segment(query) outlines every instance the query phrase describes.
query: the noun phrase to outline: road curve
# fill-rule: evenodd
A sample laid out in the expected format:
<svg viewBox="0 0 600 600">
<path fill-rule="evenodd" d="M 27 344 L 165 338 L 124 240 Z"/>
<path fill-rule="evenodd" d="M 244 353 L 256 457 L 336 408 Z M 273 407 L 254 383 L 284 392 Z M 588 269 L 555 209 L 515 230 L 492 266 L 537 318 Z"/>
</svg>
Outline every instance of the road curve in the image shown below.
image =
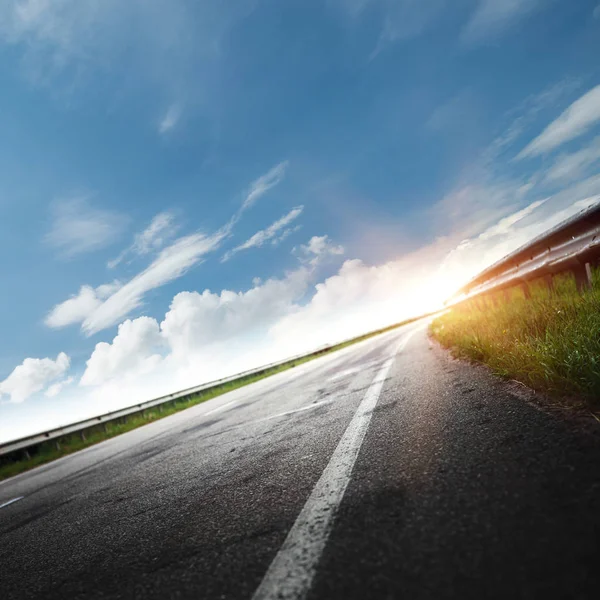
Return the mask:
<svg viewBox="0 0 600 600">
<path fill-rule="evenodd" d="M 600 436 L 541 410 L 486 371 L 453 361 L 429 341 L 421 322 L 356 345 L 256 383 L 6 481 L 0 483 L 0 597 L 4 599 L 126 598 L 235 599 L 366 599 L 596 598 L 600 582 Z"/>
</svg>

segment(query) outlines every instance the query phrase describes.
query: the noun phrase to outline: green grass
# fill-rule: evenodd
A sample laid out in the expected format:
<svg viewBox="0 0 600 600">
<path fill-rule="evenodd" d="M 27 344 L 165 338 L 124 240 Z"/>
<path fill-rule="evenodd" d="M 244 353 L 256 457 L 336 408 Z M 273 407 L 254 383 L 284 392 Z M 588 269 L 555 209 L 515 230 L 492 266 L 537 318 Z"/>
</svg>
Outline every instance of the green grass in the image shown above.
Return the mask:
<svg viewBox="0 0 600 600">
<path fill-rule="evenodd" d="M 430 328 L 431 335 L 452 352 L 455 357 L 468 359 L 486 364 L 498 375 L 519 381 L 530 387 L 574 404 L 597 410 L 600 406 L 600 273 L 596 270 L 593 274 L 593 287 L 582 294 L 578 293 L 572 276 L 555 277 L 553 293 L 541 281 L 531 286 L 532 298 L 527 300 L 519 289 L 510 290 L 508 300 L 501 292 L 485 300 L 485 309 L 476 298 L 451 308 L 448 312 L 435 319 Z"/>
<path fill-rule="evenodd" d="M 23 450 L 0 458 L 0 480 L 5 479 L 121 434 L 152 422 L 270 376 L 287 370 L 314 359 L 407 324 L 418 319 L 410 319 L 383 329 L 375 331 L 300 358 L 266 370 L 257 374 L 241 377 L 233 381 L 209 388 L 186 400 L 176 400 L 165 403 L 159 407 L 155 407 L 119 420 L 93 426 L 85 430 L 83 437 L 77 432 L 41 444 L 29 450 L 29 458 Z"/>
</svg>

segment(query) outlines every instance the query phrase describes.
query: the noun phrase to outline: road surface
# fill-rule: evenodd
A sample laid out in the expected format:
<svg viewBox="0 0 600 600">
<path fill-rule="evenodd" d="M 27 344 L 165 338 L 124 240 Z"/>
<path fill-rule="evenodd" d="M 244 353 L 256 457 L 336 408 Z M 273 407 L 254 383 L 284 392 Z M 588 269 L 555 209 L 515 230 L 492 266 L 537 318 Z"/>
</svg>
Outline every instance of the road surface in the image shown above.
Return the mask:
<svg viewBox="0 0 600 600">
<path fill-rule="evenodd" d="M 598 436 L 539 409 L 484 370 L 453 361 L 428 340 L 421 322 L 359 344 L 256 383 L 0 484 L 0 597 L 4 599 L 136 598 L 229 599 L 367 599 L 597 598 L 600 581 L 600 444 Z"/>
</svg>

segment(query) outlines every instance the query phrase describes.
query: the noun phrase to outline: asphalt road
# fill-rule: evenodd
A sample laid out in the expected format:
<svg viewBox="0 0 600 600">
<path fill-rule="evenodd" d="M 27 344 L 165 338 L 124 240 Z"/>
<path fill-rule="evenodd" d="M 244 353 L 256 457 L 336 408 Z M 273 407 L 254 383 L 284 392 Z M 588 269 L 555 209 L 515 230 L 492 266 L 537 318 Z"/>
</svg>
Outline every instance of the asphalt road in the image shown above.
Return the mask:
<svg viewBox="0 0 600 600">
<path fill-rule="evenodd" d="M 0 599 L 65 599 L 69 598 L 316 599 L 598 598 L 600 586 L 600 437 L 557 415 L 537 409 L 519 390 L 492 377 L 484 370 L 456 362 L 430 343 L 419 323 L 373 339 L 241 389 L 0 484 Z"/>
</svg>

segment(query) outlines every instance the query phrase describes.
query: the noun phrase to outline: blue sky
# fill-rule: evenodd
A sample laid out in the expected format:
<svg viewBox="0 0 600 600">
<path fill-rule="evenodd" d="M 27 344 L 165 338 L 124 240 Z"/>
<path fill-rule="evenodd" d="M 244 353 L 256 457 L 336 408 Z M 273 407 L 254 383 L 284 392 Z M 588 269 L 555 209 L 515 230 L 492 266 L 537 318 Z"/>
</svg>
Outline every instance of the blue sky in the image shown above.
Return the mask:
<svg viewBox="0 0 600 600">
<path fill-rule="evenodd" d="M 200 1 L 170 0 L 6 0 L 0 8 L 0 250 L 1 254 L 0 440 L 102 412 L 334 341 L 433 308 L 470 276 L 549 226 L 598 200 L 600 189 L 600 6 L 596 0 L 271 0 Z"/>
</svg>

